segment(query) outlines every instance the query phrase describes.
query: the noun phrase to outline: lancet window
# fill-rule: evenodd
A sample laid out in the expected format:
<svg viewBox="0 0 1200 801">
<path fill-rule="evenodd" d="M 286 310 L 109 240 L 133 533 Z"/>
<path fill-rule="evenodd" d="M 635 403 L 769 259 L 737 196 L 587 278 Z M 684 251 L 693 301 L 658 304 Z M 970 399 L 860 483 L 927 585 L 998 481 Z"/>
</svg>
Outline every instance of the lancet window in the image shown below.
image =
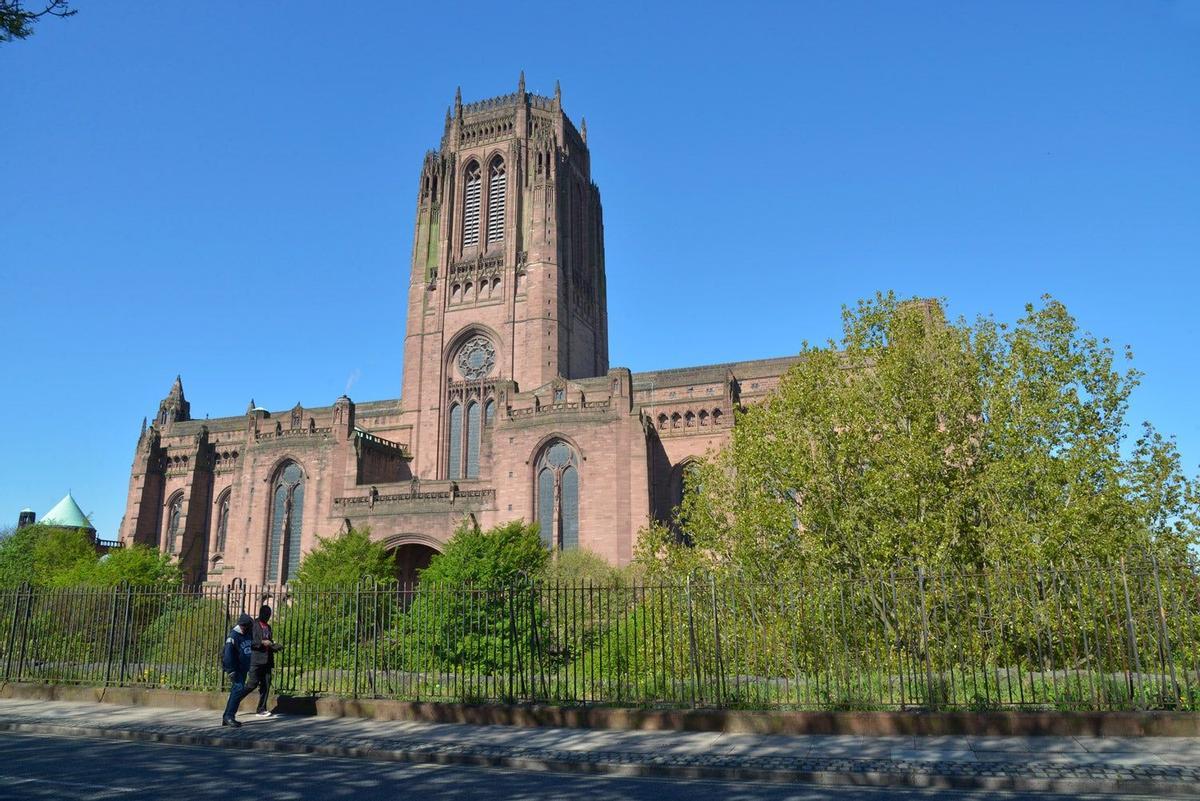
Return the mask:
<svg viewBox="0 0 1200 801">
<path fill-rule="evenodd" d="M 579 460 L 573 448 L 562 440 L 555 440 L 544 447 L 536 463 L 535 478 L 536 506 L 542 542 L 550 549 L 573 549 L 579 547 Z"/>
<path fill-rule="evenodd" d="M 223 553 L 226 546 L 230 505 L 230 490 L 227 489 L 219 496 L 217 504 L 216 525 L 214 548 L 214 553 Z"/>
<path fill-rule="evenodd" d="M 170 499 L 167 506 L 166 550 L 170 554 L 178 554 L 180 542 L 183 498 L 182 492 L 177 492 Z"/>
<path fill-rule="evenodd" d="M 300 563 L 304 492 L 304 474 L 296 462 L 288 462 L 278 470 L 273 486 L 270 531 L 268 546 L 266 580 L 270 583 L 285 583 L 296 574 Z"/>
</svg>

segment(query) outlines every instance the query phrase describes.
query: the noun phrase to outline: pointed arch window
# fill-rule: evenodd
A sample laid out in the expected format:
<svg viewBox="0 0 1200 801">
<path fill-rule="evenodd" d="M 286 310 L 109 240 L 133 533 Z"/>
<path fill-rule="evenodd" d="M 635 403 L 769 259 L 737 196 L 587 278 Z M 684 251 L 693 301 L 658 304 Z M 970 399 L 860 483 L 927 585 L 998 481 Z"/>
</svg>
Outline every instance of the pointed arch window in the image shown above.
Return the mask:
<svg viewBox="0 0 1200 801">
<path fill-rule="evenodd" d="M 506 178 L 506 171 L 503 159 L 498 156 L 491 163 L 489 167 L 488 213 L 487 222 L 487 241 L 489 244 L 504 240 L 505 216 Z"/>
<path fill-rule="evenodd" d="M 465 185 L 463 215 L 463 247 L 467 248 L 477 246 L 479 241 L 480 209 L 481 193 L 481 173 L 478 163 L 472 161 L 467 167 Z"/>
<path fill-rule="evenodd" d="M 579 460 L 573 448 L 562 440 L 554 440 L 543 449 L 536 463 L 535 486 L 537 496 L 535 507 L 538 511 L 538 521 L 543 542 L 549 549 L 573 549 L 579 547 Z"/>
<path fill-rule="evenodd" d="M 214 548 L 214 552 L 219 554 L 224 552 L 226 547 L 229 515 L 230 507 L 230 490 L 227 489 L 219 496 L 217 504 L 216 525 Z"/>
<path fill-rule="evenodd" d="M 496 404 L 495 404 L 494 400 L 489 398 L 485 403 L 484 412 L 484 424 L 488 426 L 492 425 L 494 421 L 495 409 Z"/>
<path fill-rule="evenodd" d="M 481 424 L 480 405 L 473 400 L 467 407 L 465 440 L 466 444 L 465 463 L 465 470 L 464 477 L 468 479 L 475 479 L 479 477 L 480 433 Z"/>
<path fill-rule="evenodd" d="M 268 546 L 266 580 L 270 583 L 286 583 L 299 569 L 303 515 L 304 485 L 303 470 L 294 462 L 288 462 L 278 472 L 274 484 L 272 499 L 270 534 Z"/>
<path fill-rule="evenodd" d="M 455 404 L 451 407 L 449 420 L 448 453 L 448 478 L 461 478 L 462 440 L 463 416 L 461 405 Z"/>
<path fill-rule="evenodd" d="M 171 498 L 168 503 L 166 536 L 165 548 L 168 554 L 177 554 L 179 550 L 179 541 L 181 532 L 182 510 L 183 496 L 182 492 L 177 492 Z"/>
</svg>

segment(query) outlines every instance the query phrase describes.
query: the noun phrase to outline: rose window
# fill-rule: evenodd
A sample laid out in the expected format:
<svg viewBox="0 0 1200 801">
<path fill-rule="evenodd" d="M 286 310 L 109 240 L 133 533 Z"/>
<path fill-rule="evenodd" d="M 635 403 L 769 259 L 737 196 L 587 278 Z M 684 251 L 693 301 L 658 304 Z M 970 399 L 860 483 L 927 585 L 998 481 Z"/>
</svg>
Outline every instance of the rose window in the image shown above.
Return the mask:
<svg viewBox="0 0 1200 801">
<path fill-rule="evenodd" d="M 477 335 L 466 342 L 460 350 L 457 357 L 457 363 L 460 374 L 467 380 L 481 380 L 490 374 L 495 364 L 495 350 L 488 337 Z"/>
</svg>

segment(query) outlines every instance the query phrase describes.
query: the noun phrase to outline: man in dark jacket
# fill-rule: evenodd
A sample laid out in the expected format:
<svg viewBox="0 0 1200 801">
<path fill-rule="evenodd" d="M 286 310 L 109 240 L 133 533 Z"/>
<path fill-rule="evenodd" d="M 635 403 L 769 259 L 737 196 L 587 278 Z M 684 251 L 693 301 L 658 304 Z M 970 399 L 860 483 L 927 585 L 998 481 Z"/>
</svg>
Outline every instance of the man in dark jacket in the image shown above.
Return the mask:
<svg viewBox="0 0 1200 801">
<path fill-rule="evenodd" d="M 251 666 L 254 621 L 248 614 L 242 613 L 239 618 L 237 625 L 232 629 L 225 643 L 222 654 L 222 666 L 231 683 L 230 695 L 222 719 L 222 726 L 240 727 L 242 724 L 235 719 L 239 704 L 246 694 L 245 685 L 247 674 Z"/>
<path fill-rule="evenodd" d="M 248 695 L 256 686 L 259 692 L 259 697 L 256 714 L 260 717 L 272 717 L 272 713 L 266 708 L 273 667 L 274 653 L 283 647 L 274 642 L 272 630 L 269 622 L 272 614 L 271 606 L 264 604 L 260 608 L 258 618 L 254 621 L 251 663 L 245 690 Z"/>
</svg>

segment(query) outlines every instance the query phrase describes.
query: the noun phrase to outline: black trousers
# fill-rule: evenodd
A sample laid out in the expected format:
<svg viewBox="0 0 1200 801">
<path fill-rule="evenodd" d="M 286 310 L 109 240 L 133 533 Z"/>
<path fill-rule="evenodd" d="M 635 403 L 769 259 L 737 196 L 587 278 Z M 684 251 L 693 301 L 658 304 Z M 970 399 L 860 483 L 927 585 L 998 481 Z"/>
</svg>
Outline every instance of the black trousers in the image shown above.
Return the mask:
<svg viewBox="0 0 1200 801">
<path fill-rule="evenodd" d="M 267 702 L 272 672 L 272 667 L 267 665 L 252 665 L 248 672 L 241 697 L 243 699 L 257 689 L 259 693 L 257 712 L 267 711 Z"/>
</svg>

